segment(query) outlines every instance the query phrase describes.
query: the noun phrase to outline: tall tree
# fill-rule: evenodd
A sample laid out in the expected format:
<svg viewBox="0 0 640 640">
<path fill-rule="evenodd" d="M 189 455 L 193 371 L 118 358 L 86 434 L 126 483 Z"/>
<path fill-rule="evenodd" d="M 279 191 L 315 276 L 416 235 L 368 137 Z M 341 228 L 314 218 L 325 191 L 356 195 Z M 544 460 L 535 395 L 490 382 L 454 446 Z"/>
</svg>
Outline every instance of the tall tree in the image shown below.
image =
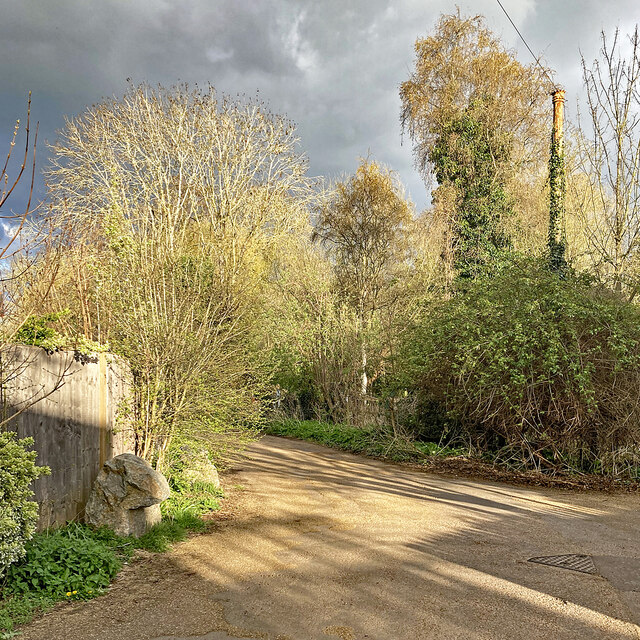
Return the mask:
<svg viewBox="0 0 640 640">
<path fill-rule="evenodd" d="M 513 214 L 512 201 L 506 193 L 505 176 L 501 169 L 510 159 L 510 147 L 508 137 L 495 130 L 487 120 L 492 100 L 492 96 L 484 96 L 480 99 L 474 99 L 461 115 L 444 126 L 433 147 L 430 157 L 438 184 L 444 187 L 452 187 L 455 200 L 455 212 L 450 218 L 453 264 L 460 277 L 476 277 L 483 268 L 499 259 L 501 252 L 512 247 L 504 224 Z"/>
<path fill-rule="evenodd" d="M 548 140 L 546 121 L 548 79 L 540 65 L 522 65 L 487 28 L 481 16 L 466 18 L 459 14 L 442 16 L 431 36 L 417 40 L 415 65 L 409 79 L 401 84 L 402 124 L 413 140 L 416 164 L 428 182 L 434 170 L 439 187 L 434 193 L 434 200 L 441 203 L 436 209 L 447 216 L 450 230 L 450 250 L 455 265 L 463 275 L 473 275 L 477 267 L 508 244 L 505 229 L 517 227 L 508 219 L 512 210 L 523 221 L 532 216 L 517 202 L 535 202 L 536 198 L 509 199 L 510 193 L 531 190 L 545 168 Z M 542 247 L 546 239 L 546 229 L 539 242 Z M 542 208 L 536 215 L 545 214 Z"/>
<path fill-rule="evenodd" d="M 76 329 L 115 348 L 130 360 L 137 384 L 136 422 L 139 454 L 160 460 L 177 435 L 196 430 L 200 440 L 223 440 L 220 431 L 232 432 L 258 420 L 260 404 L 254 400 L 263 395 L 259 358 L 251 348 L 261 291 L 278 245 L 307 217 L 305 201 L 309 194 L 305 156 L 300 152 L 294 126 L 285 118 L 271 113 L 261 103 L 219 97 L 211 86 L 207 89 L 132 87 L 122 99 L 105 101 L 65 125 L 48 174 L 55 224 L 72 226 L 75 234 L 65 246 L 67 282 L 56 283 L 56 303 L 73 307 Z"/>
<path fill-rule="evenodd" d="M 337 184 L 334 191 L 319 210 L 316 224 L 315 235 L 329 246 L 335 262 L 335 271 L 340 289 L 356 311 L 363 334 L 370 326 L 374 315 L 391 293 L 407 249 L 406 236 L 408 226 L 412 219 L 411 208 L 394 173 L 374 161 L 363 160 L 354 175 Z M 362 355 L 361 392 L 366 395 L 368 388 L 367 363 L 367 352 L 363 339 Z"/>
</svg>

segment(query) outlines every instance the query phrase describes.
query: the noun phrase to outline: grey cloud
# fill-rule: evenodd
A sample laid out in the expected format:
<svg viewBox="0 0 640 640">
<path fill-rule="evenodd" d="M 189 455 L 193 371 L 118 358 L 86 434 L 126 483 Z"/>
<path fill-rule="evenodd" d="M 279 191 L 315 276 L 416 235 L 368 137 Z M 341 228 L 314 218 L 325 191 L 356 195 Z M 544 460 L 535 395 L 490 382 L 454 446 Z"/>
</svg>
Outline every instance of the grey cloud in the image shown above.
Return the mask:
<svg viewBox="0 0 640 640">
<path fill-rule="evenodd" d="M 23 115 L 27 90 L 34 91 L 34 115 L 41 120 L 42 137 L 51 140 L 64 122 L 63 115 L 73 115 L 106 96 L 123 94 L 127 79 L 170 85 L 179 81 L 204 84 L 210 82 L 222 92 L 254 94 L 258 89 L 273 111 L 287 113 L 298 125 L 303 147 L 309 156 L 311 173 L 332 176 L 355 170 L 359 156 L 369 153 L 397 170 L 420 208 L 429 203 L 427 192 L 413 166 L 410 140 L 401 145 L 398 86 L 409 75 L 416 36 L 427 35 L 441 12 L 455 12 L 455 4 L 447 0 L 190 0 L 92 0 L 0 0 L 0 151 L 15 118 Z M 547 60 L 576 92 L 579 86 L 579 47 L 595 56 L 599 29 L 609 28 L 618 20 L 627 24 L 640 20 L 639 10 L 633 0 L 620 0 L 610 3 L 539 0 L 503 0 L 535 51 L 545 51 Z M 521 60 L 528 62 L 529 56 L 494 0 L 458 2 L 463 13 L 485 13 L 491 27 L 511 46 L 516 46 Z M 46 164 L 46 151 L 41 145 L 40 165 Z"/>
</svg>

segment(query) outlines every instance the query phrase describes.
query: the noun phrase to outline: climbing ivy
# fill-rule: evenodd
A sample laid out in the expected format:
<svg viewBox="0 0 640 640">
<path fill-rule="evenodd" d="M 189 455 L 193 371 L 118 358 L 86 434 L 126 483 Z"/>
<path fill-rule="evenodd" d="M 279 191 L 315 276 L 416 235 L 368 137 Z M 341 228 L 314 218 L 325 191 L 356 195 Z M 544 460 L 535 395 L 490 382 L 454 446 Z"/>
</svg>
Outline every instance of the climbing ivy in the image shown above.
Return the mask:
<svg viewBox="0 0 640 640">
<path fill-rule="evenodd" d="M 489 265 L 495 264 L 511 247 L 511 242 L 504 230 L 504 220 L 513 215 L 513 205 L 505 189 L 505 169 L 510 158 L 509 138 L 487 122 L 487 103 L 491 98 L 485 97 L 472 101 L 460 116 L 444 125 L 430 156 L 438 183 L 442 186 L 454 186 L 457 197 L 451 225 L 453 234 L 454 266 L 459 277 L 466 278 L 475 278 Z"/>
<path fill-rule="evenodd" d="M 561 146 L 557 140 L 552 139 L 549 163 L 549 181 L 550 185 L 549 196 L 549 225 L 548 240 L 549 262 L 551 271 L 559 273 L 565 273 L 567 265 L 565 256 L 566 248 L 566 239 L 563 225 L 565 205 L 565 171 L 564 156 Z"/>
</svg>

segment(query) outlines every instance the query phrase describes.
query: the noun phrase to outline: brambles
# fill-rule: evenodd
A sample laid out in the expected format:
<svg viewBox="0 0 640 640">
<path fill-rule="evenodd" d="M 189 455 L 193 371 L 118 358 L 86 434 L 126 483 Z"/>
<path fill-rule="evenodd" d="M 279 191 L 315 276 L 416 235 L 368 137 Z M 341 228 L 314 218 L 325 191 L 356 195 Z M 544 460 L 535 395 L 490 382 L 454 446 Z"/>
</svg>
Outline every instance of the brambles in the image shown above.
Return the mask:
<svg viewBox="0 0 640 640">
<path fill-rule="evenodd" d="M 549 271 L 545 263 L 532 260 L 517 260 L 497 273 L 468 284 L 450 300 L 435 304 L 421 319 L 405 346 L 403 357 L 415 392 L 438 403 L 465 439 L 480 451 L 491 452 L 497 459 L 521 468 L 532 468 L 552 473 L 575 470 L 603 473 L 615 476 L 637 477 L 640 466 L 640 409 L 636 401 L 640 390 L 640 311 L 603 289 L 596 288 L 588 278 L 570 273 L 561 278 Z"/>
</svg>

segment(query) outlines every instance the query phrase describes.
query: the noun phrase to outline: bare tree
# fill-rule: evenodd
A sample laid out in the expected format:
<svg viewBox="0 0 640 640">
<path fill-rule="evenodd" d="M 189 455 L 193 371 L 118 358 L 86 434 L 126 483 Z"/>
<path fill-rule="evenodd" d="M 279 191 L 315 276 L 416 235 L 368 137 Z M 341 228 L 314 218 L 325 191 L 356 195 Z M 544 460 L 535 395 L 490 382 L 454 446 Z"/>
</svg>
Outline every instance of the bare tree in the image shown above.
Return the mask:
<svg viewBox="0 0 640 640">
<path fill-rule="evenodd" d="M 0 259 L 5 259 L 9 257 L 16 245 L 21 231 L 29 214 L 35 178 L 35 160 L 38 124 L 32 144 L 30 134 L 31 94 L 29 94 L 27 106 L 27 113 L 25 131 L 25 147 L 18 173 L 10 180 L 9 175 L 9 166 L 20 128 L 20 120 L 17 120 L 4 164 L 0 172 L 0 219 L 14 225 L 9 227 L 8 240 L 0 252 Z M 28 199 L 22 213 L 6 212 L 6 206 L 9 199 L 20 182 L 29 162 L 30 151 L 32 153 L 31 170 Z"/>
<path fill-rule="evenodd" d="M 70 225 L 75 231 L 65 248 L 64 277 L 56 284 L 54 299 L 71 305 L 74 328 L 92 339 L 107 343 L 129 359 L 137 384 L 135 413 L 139 454 L 160 463 L 174 440 L 186 434 L 219 443 L 230 433 L 259 422 L 262 390 L 256 353 L 251 351 L 252 332 L 259 317 L 258 302 L 278 246 L 307 218 L 306 201 L 310 196 L 305 155 L 301 153 L 293 124 L 256 101 L 219 97 L 211 86 L 205 91 L 179 86 L 171 88 L 132 87 L 122 99 L 105 101 L 65 124 L 47 175 L 56 225 Z"/>
<path fill-rule="evenodd" d="M 45 226 L 36 231 L 30 222 L 35 210 L 31 206 L 34 191 L 38 126 L 31 132 L 31 94 L 29 94 L 24 127 L 24 150 L 19 157 L 17 170 L 11 176 L 11 167 L 21 127 L 20 119 L 16 121 L 7 153 L 0 170 L 0 219 L 5 237 L 0 253 L 0 401 L 1 411 L 0 428 L 6 426 L 9 422 L 44 398 L 55 392 L 63 383 L 68 370 L 68 365 L 62 368 L 50 387 L 30 386 L 26 394 L 19 394 L 22 399 L 18 402 L 11 390 L 23 384 L 24 373 L 30 364 L 30 358 L 25 351 L 16 349 L 14 343 L 19 330 L 47 296 L 56 273 L 56 261 L 50 245 L 51 235 Z M 26 178 L 28 190 L 25 203 L 15 211 L 10 208 L 19 186 Z M 41 262 L 46 262 L 47 270 L 40 269 Z"/>
<path fill-rule="evenodd" d="M 580 121 L 577 168 L 585 176 L 578 195 L 573 194 L 582 215 L 591 260 L 600 276 L 618 292 L 625 291 L 632 299 L 638 290 L 638 263 L 640 239 L 640 38 L 637 25 L 632 35 L 628 37 L 629 49 L 628 57 L 623 56 L 624 43 L 617 28 L 611 42 L 602 31 L 600 57 L 589 67 L 582 57 L 583 77 L 587 95 L 588 117 L 586 122 Z"/>
</svg>

